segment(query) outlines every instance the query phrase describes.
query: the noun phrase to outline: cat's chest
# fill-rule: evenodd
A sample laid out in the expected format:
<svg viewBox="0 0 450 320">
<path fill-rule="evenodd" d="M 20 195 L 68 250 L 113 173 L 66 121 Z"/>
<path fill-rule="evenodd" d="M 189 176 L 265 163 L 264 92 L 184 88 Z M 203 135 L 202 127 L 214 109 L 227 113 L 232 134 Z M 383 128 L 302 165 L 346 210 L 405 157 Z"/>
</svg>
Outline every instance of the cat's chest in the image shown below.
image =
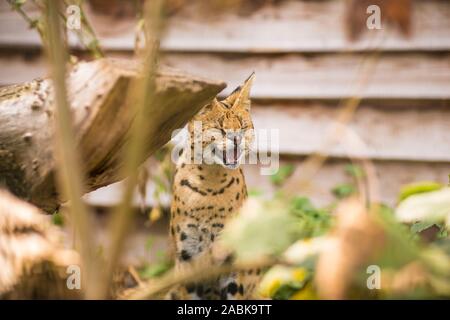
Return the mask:
<svg viewBox="0 0 450 320">
<path fill-rule="evenodd" d="M 207 213 L 221 215 L 221 216 L 230 215 L 240 208 L 246 195 L 246 188 L 243 173 L 239 170 L 213 170 L 209 169 L 205 166 L 188 166 L 178 167 L 177 173 L 174 178 L 174 199 L 179 207 L 182 215 L 188 215 L 194 217 Z"/>
</svg>

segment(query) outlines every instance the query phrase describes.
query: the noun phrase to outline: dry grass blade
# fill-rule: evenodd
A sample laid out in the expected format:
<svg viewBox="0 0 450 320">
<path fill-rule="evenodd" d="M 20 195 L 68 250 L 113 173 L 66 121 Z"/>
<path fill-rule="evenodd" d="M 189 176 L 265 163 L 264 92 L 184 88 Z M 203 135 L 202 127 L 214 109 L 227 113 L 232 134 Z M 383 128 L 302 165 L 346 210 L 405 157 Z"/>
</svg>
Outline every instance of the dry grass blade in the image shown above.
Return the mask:
<svg viewBox="0 0 450 320">
<path fill-rule="evenodd" d="M 331 129 L 320 151 L 313 154 L 306 159 L 296 170 L 284 186 L 284 190 L 289 194 L 297 194 L 301 191 L 309 187 L 310 182 L 323 165 L 328 157 L 326 151 L 339 140 L 345 127 L 351 119 L 358 107 L 362 99 L 362 92 L 369 82 L 379 57 L 379 51 L 375 51 L 362 61 L 360 68 L 360 72 L 361 76 L 357 82 L 354 96 L 342 102 L 338 109 L 338 113 L 336 117 L 336 123 Z M 370 178 L 376 178 L 369 166 Z M 364 161 L 364 167 L 367 167 L 367 161 Z M 361 184 L 358 180 L 360 186 Z"/>
<path fill-rule="evenodd" d="M 143 56 L 144 66 L 144 78 L 134 82 L 131 86 L 128 98 L 135 108 L 133 114 L 136 114 L 130 133 L 128 147 L 124 156 L 125 160 L 124 165 L 124 174 L 127 178 L 125 184 L 122 197 L 122 201 L 114 211 L 109 231 L 110 239 L 110 244 L 107 253 L 107 263 L 105 271 L 105 276 L 104 285 L 102 289 L 102 296 L 107 296 L 113 273 L 118 263 L 127 232 L 132 219 L 132 200 L 138 180 L 138 168 L 142 160 L 146 142 L 145 138 L 148 134 L 148 131 L 156 128 L 148 128 L 146 118 L 146 106 L 151 105 L 154 97 L 155 89 L 155 79 L 156 59 L 158 51 L 158 46 L 162 23 L 161 16 L 163 0 L 147 1 L 144 8 L 146 42 L 146 49 Z M 154 112 L 165 112 L 155 106 L 150 109 Z"/>
<path fill-rule="evenodd" d="M 45 14 L 47 35 L 48 39 L 47 52 L 51 67 L 51 71 L 55 92 L 56 105 L 55 126 L 56 159 L 58 164 L 58 179 L 64 198 L 70 200 L 70 213 L 74 226 L 76 237 L 79 242 L 83 268 L 84 280 L 87 298 L 97 298 L 96 292 L 99 267 L 97 267 L 93 243 L 93 232 L 89 214 L 86 205 L 82 202 L 81 198 L 83 194 L 83 176 L 76 148 L 76 142 L 73 131 L 71 115 L 67 98 L 66 81 L 65 73 L 67 54 L 63 43 L 61 29 L 61 22 L 58 16 L 58 2 L 54 1 L 46 1 L 46 10 Z"/>
<path fill-rule="evenodd" d="M 202 264 L 201 263 L 194 265 L 189 269 L 181 273 L 173 270 L 160 278 L 156 280 L 148 281 L 140 287 L 132 290 L 124 295 L 123 298 L 131 300 L 136 300 L 162 298 L 163 294 L 176 285 L 180 285 L 194 282 L 207 280 L 223 274 L 227 274 L 238 271 L 253 269 L 261 269 L 269 267 L 281 262 L 274 259 L 268 259 L 254 264 L 224 265 L 214 266 Z"/>
</svg>

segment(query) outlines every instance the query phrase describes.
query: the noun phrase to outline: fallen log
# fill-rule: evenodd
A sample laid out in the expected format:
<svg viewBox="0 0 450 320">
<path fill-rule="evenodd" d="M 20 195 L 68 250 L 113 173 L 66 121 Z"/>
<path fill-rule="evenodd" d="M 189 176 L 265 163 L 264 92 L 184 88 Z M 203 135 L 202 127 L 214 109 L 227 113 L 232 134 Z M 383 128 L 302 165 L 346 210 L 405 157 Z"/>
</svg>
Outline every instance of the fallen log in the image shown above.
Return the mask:
<svg viewBox="0 0 450 320">
<path fill-rule="evenodd" d="M 123 179 L 120 175 L 122 163 L 123 147 L 126 142 L 128 131 L 133 120 L 132 107 L 128 104 L 127 93 L 132 81 L 140 77 L 139 64 L 134 61 L 118 59 L 102 59 L 91 62 L 80 62 L 71 69 L 67 79 L 68 97 L 71 108 L 79 151 L 81 152 L 82 166 L 86 173 L 85 193 Z M 53 212 L 64 200 L 60 198 L 55 183 L 55 165 L 53 145 L 53 128 L 54 104 L 52 83 L 50 79 L 39 79 L 23 84 L 0 88 L 0 183 L 18 197 L 28 201 L 47 212 Z M 225 84 L 219 81 L 213 81 L 187 75 L 173 69 L 160 67 L 155 78 L 156 94 L 151 105 L 146 106 L 149 127 L 154 129 L 148 131 L 154 133 L 144 138 L 147 142 L 142 161 L 167 142 L 175 129 L 183 127 L 187 121 L 224 88 Z M 162 113 L 154 111 L 162 108 L 166 111 Z"/>
</svg>

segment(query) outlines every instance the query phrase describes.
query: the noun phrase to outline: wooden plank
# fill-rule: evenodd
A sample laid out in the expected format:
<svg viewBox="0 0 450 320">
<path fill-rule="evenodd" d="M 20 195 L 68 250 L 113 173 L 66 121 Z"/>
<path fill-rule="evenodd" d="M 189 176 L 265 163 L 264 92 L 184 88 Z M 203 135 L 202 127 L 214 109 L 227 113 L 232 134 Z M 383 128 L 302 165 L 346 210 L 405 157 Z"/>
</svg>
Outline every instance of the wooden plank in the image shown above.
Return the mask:
<svg viewBox="0 0 450 320">
<path fill-rule="evenodd" d="M 450 170 L 450 108 L 437 106 L 432 108 L 403 106 L 403 107 L 382 108 L 383 104 L 365 103 L 359 108 L 345 131 L 339 134 L 339 140 L 334 142 L 330 145 L 325 145 L 326 141 L 330 139 L 330 133 L 336 125 L 336 107 L 332 104 L 325 105 L 320 103 L 293 103 L 287 107 L 285 102 L 262 105 L 256 104 L 252 109 L 252 113 L 255 129 L 274 130 L 279 131 L 279 150 L 281 154 L 302 155 L 326 151 L 330 156 L 344 158 L 349 156 L 359 158 L 368 158 L 382 160 L 398 160 L 421 161 L 448 162 Z"/>
<path fill-rule="evenodd" d="M 373 163 L 379 180 L 380 190 L 380 197 L 382 201 L 391 205 L 396 204 L 398 193 L 402 185 L 415 182 L 426 181 L 435 181 L 443 184 L 447 184 L 450 167 L 448 163 L 433 163 L 385 161 L 375 161 Z M 352 180 L 345 174 L 344 167 L 349 161 L 336 159 L 331 159 L 325 163 L 313 180 L 309 189 L 299 195 L 309 196 L 316 205 L 327 205 L 335 199 L 330 190 L 338 184 L 345 182 L 349 182 Z M 90 204 L 96 206 L 109 207 L 115 205 L 120 198 L 121 188 L 121 183 L 117 183 L 85 195 L 84 199 Z M 260 174 L 260 169 L 259 165 L 245 165 L 244 170 L 247 185 L 250 190 L 257 189 L 268 195 L 272 194 L 278 189 L 270 181 L 270 176 L 264 176 Z M 152 196 L 153 185 L 149 182 L 147 186 L 147 196 L 145 202 L 147 206 L 153 206 L 155 203 Z M 302 161 L 301 157 L 288 160 L 283 158 L 280 165 L 292 164 L 297 167 Z M 170 195 L 164 195 L 161 205 L 166 206 L 170 205 Z M 140 204 L 136 196 L 135 206 L 139 206 Z"/>
<path fill-rule="evenodd" d="M 190 73 L 214 79 L 222 79 L 228 83 L 228 87 L 223 93 L 228 93 L 252 72 L 256 71 L 256 78 L 252 92 L 252 97 L 260 99 L 335 99 L 348 98 L 355 94 L 354 85 L 360 77 L 358 66 L 366 56 L 365 54 L 297 54 L 252 56 L 244 55 L 186 54 L 172 53 L 164 56 L 161 62 Z M 430 54 L 418 53 L 386 54 L 381 55 L 362 96 L 368 99 L 450 99 L 450 53 Z M 40 56 L 27 60 L 23 57 L 0 53 L 0 66 L 1 74 L 0 85 L 4 85 L 28 80 L 45 71 L 45 59 Z M 112 56 L 128 56 L 126 52 Z"/>
<path fill-rule="evenodd" d="M 252 91 L 252 96 L 261 99 L 337 99 L 355 96 L 355 84 L 364 77 L 360 74 L 360 65 L 367 56 L 363 54 L 313 54 L 309 55 L 295 54 L 268 56 L 227 55 L 223 56 L 210 54 L 166 54 L 164 62 L 172 66 L 192 73 L 225 80 L 229 84 L 227 93 L 255 71 L 256 77 Z M 450 53 L 444 53 L 439 55 L 415 53 L 391 54 L 386 53 L 380 56 L 373 72 L 369 77 L 370 81 L 362 93 L 363 97 L 371 99 L 450 99 Z"/>
<path fill-rule="evenodd" d="M 162 43 L 162 48 L 167 51 L 242 52 L 284 53 L 289 52 L 328 52 L 353 50 L 362 51 L 373 49 L 377 45 L 372 38 L 377 37 L 381 31 L 373 30 L 360 40 L 351 44 L 346 38 L 343 25 L 344 1 L 338 0 L 326 1 L 285 1 L 275 6 L 266 5 L 247 16 L 242 16 L 231 13 L 226 13 L 212 17 L 207 17 L 194 5 L 189 4 L 169 19 L 166 35 Z M 450 2 L 443 0 L 414 0 L 413 13 L 412 39 L 405 39 L 399 36 L 397 32 L 388 26 L 383 27 L 389 32 L 380 46 L 383 50 L 399 51 L 422 50 L 450 50 Z M 135 22 L 127 18 L 96 16 L 87 10 L 105 48 L 111 50 L 132 50 L 134 46 L 134 34 Z M 40 41 L 36 33 L 27 29 L 27 24 L 15 13 L 10 11 L 9 7 L 4 1 L 0 6 L 0 46 L 19 46 L 23 47 L 40 46 Z M 76 47 L 76 37 L 70 37 L 70 43 Z"/>
<path fill-rule="evenodd" d="M 35 52 L 28 54 L 24 54 L 12 51 L 0 51 L 0 86 L 15 84 L 30 81 L 35 78 L 42 77 L 48 74 L 48 69 L 43 55 L 39 54 L 39 52 Z"/>
</svg>

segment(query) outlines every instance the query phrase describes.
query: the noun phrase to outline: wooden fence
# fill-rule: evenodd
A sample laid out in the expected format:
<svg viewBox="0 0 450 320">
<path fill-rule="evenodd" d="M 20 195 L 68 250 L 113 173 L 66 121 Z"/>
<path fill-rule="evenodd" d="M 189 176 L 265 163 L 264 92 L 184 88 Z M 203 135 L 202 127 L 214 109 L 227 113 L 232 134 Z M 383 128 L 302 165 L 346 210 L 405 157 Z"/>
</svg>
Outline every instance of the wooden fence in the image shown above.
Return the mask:
<svg viewBox="0 0 450 320">
<path fill-rule="evenodd" d="M 341 101 L 354 95 L 354 85 L 361 76 L 359 66 L 374 49 L 381 50 L 368 83 L 362 93 L 363 101 L 348 127 L 364 142 L 364 148 L 348 148 L 344 143 L 337 143 L 327 150 L 330 158 L 314 180 L 313 187 L 308 193 L 317 203 L 326 203 L 332 196 L 329 190 L 338 183 L 347 180 L 343 168 L 348 156 L 372 159 L 380 179 L 382 199 L 392 204 L 396 201 L 398 189 L 402 184 L 424 180 L 431 180 L 447 183 L 450 172 L 450 2 L 443 0 L 413 1 L 411 38 L 405 39 L 393 29 L 367 31 L 360 40 L 351 43 L 347 40 L 343 23 L 344 1 L 336 0 L 314 1 L 297 1 L 291 0 L 275 5 L 266 5 L 246 15 L 227 13 L 208 18 L 192 6 L 184 7 L 169 18 L 166 34 L 162 43 L 163 62 L 191 73 L 226 81 L 229 85 L 225 93 L 232 89 L 252 72 L 257 72 L 253 93 L 253 115 L 256 128 L 280 129 L 280 150 L 282 162 L 298 165 L 304 158 L 314 152 L 320 152 Z M 3 1 L 0 5 L 0 85 L 22 82 L 46 74 L 47 70 L 38 35 L 28 29 L 22 18 L 12 11 Z M 127 16 L 109 17 L 89 10 L 90 15 L 102 45 L 110 56 L 131 56 L 134 46 L 135 20 Z M 261 176 L 257 166 L 245 166 L 249 186 L 269 191 L 274 189 L 267 176 Z M 86 197 L 93 204 L 108 205 L 117 200 L 114 185 Z M 78 47 L 75 37 L 70 37 L 71 46 Z M 380 41 L 381 31 L 384 38 Z"/>
</svg>

